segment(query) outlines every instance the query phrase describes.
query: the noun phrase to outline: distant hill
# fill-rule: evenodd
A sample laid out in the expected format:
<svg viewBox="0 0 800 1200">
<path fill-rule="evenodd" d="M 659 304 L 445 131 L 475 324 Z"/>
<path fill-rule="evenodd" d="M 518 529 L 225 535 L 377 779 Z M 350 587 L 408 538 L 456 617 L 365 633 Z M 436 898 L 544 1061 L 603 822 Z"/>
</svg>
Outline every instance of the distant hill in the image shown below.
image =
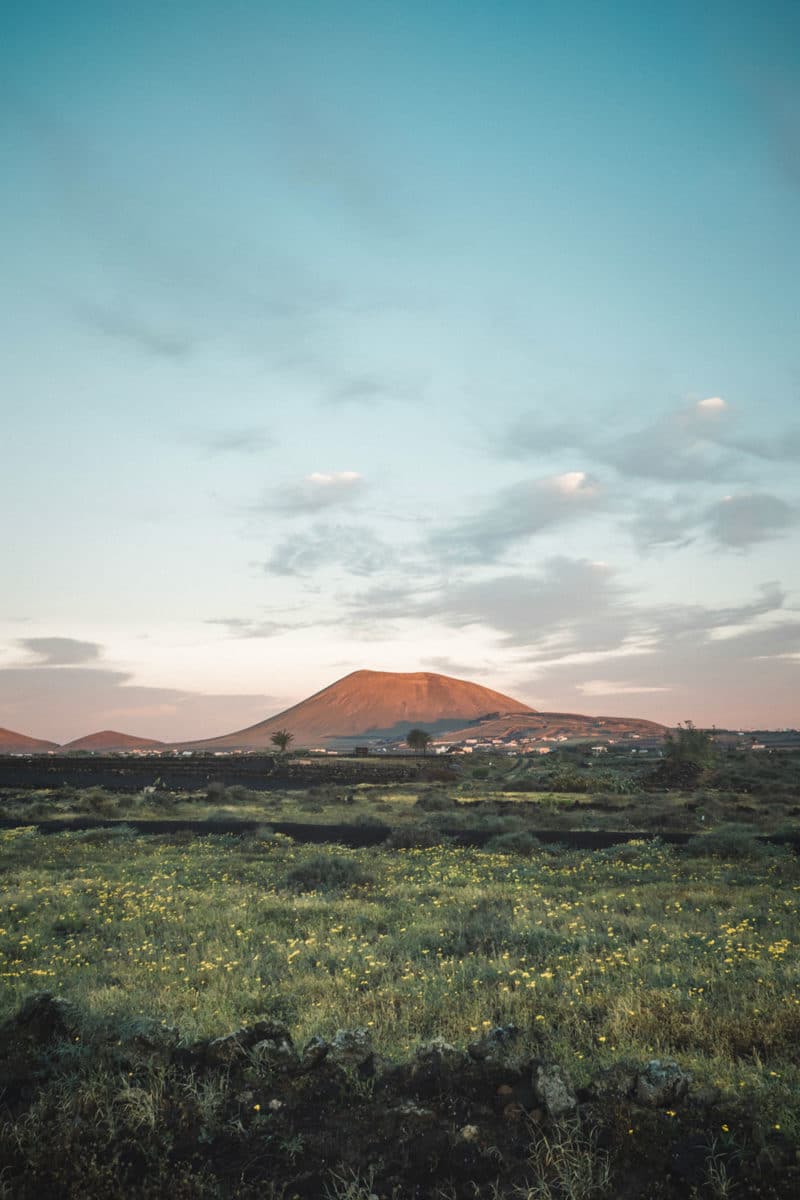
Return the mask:
<svg viewBox="0 0 800 1200">
<path fill-rule="evenodd" d="M 29 753 L 38 753 L 58 749 L 57 743 L 34 738 L 29 736 L 2 728 L 0 728 L 0 754 Z"/>
<path fill-rule="evenodd" d="M 437 736 L 436 741 L 455 743 L 474 738 L 481 740 L 556 737 L 580 738 L 584 737 L 601 738 L 617 737 L 634 734 L 640 737 L 662 737 L 667 727 L 645 719 L 536 711 L 538 712 L 515 712 L 471 723 L 463 728 L 448 731 Z"/>
<path fill-rule="evenodd" d="M 429 672 L 397 673 L 359 670 L 341 679 L 296 705 L 249 728 L 215 738 L 181 745 L 205 750 L 244 749 L 273 749 L 270 735 L 283 728 L 294 734 L 294 746 L 315 746 L 342 739 L 403 737 L 416 724 L 435 734 L 458 727 L 478 718 L 507 713 L 534 713 L 524 703 L 480 685 Z"/>
<path fill-rule="evenodd" d="M 75 751 L 79 750 L 103 752 L 121 750 L 147 749 L 151 750 L 165 748 L 165 743 L 154 740 L 109 730 L 103 730 L 72 741 L 60 747 L 64 751 Z"/>
</svg>

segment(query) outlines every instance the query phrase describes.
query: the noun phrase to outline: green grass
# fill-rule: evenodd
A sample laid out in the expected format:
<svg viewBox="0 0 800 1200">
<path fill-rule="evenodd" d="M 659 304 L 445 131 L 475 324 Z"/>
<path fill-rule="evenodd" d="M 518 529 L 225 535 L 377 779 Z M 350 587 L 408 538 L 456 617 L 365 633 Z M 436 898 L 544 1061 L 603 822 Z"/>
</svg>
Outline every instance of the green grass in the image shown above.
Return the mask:
<svg viewBox="0 0 800 1200">
<path fill-rule="evenodd" d="M 800 863 L 788 854 L 730 858 L 676 853 L 652 843 L 593 853 L 535 851 L 527 856 L 445 848 L 349 851 L 340 847 L 298 846 L 286 839 L 218 837 L 155 838 L 103 832 L 42 835 L 30 830 L 0 834 L 3 904 L 0 914 L 0 1007 L 8 1015 L 29 992 L 48 987 L 102 1015 L 128 1020 L 148 1016 L 178 1026 L 184 1039 L 222 1033 L 265 1013 L 288 1023 L 296 1041 L 360 1024 L 372 1029 L 378 1051 L 396 1057 L 435 1034 L 464 1046 L 489 1024 L 517 1024 L 530 1050 L 567 1064 L 579 1079 L 620 1058 L 676 1057 L 703 1081 L 754 1100 L 766 1128 L 779 1123 L 789 1136 L 800 1136 L 795 1098 L 800 1082 L 800 959 L 797 955 Z"/>
<path fill-rule="evenodd" d="M 242 820 L 272 823 L 284 821 L 320 824 L 382 823 L 398 830 L 426 828 L 438 831 L 444 827 L 481 828 L 491 825 L 492 834 L 510 832 L 522 826 L 531 829 L 625 830 L 701 834 L 726 824 L 741 823 L 760 833 L 800 831 L 798 797 L 761 798 L 706 789 L 695 793 L 668 792 L 619 794 L 503 791 L 503 780 L 479 781 L 467 777 L 455 784 L 414 783 L 397 785 L 367 783 L 354 786 L 325 785 L 303 790 L 257 792 L 242 787 L 222 788 L 212 784 L 207 793 L 118 794 L 95 788 L 76 791 L 72 789 L 26 792 L 7 790 L 0 795 L 0 814 L 24 822 L 57 817 L 89 816 L 104 819 L 147 819 Z"/>
</svg>

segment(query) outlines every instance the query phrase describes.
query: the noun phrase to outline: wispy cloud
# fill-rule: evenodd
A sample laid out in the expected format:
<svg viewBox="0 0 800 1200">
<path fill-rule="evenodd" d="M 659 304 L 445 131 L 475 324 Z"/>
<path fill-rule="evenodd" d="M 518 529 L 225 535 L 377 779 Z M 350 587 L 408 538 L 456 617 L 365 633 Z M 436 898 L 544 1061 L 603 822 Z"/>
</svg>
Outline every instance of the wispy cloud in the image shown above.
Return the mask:
<svg viewBox="0 0 800 1200">
<path fill-rule="evenodd" d="M 674 495 L 671 500 L 644 498 L 639 502 L 638 511 L 628 526 L 639 548 L 645 550 L 668 546 L 679 549 L 703 538 L 717 549 L 742 551 L 784 535 L 800 518 L 797 507 L 770 493 L 743 492 L 726 496 L 710 504 L 702 505 L 686 493 Z"/>
<path fill-rule="evenodd" d="M 750 546 L 781 535 L 797 522 L 800 515 L 797 510 L 779 497 L 766 493 L 747 493 L 738 495 L 728 496 L 708 509 L 705 518 L 709 536 L 720 545 L 736 549 L 744 549 Z"/>
<path fill-rule="evenodd" d="M 585 696 L 633 695 L 668 692 L 672 690 L 669 686 L 653 686 L 640 683 L 635 683 L 625 680 L 619 681 L 600 679 L 593 679 L 576 685 L 578 691 Z"/>
<path fill-rule="evenodd" d="M 284 540 L 274 550 L 270 558 L 263 565 L 266 573 L 287 576 L 307 576 L 324 567 L 335 566 L 350 574 L 361 576 L 374 575 L 387 568 L 394 558 L 392 549 L 367 527 L 317 523 L 308 532 Z"/>
<path fill-rule="evenodd" d="M 20 731 L 62 742 L 108 727 L 111 718 L 123 727 L 121 731 L 166 740 L 179 740 L 214 736 L 255 723 L 283 707 L 283 702 L 270 695 L 205 694 L 177 689 L 142 686 L 132 683 L 130 674 L 117 670 L 82 666 L 58 667 L 44 664 L 37 670 L 22 668 L 0 668 L 0 724 Z"/>
<path fill-rule="evenodd" d="M 186 440 L 211 455 L 236 454 L 257 454 L 274 447 L 276 443 L 274 436 L 265 428 L 258 426 L 214 430 L 196 431 L 186 435 Z"/>
<path fill-rule="evenodd" d="M 76 314 L 90 327 L 108 337 L 127 344 L 143 353 L 167 359 L 179 360 L 187 357 L 196 345 L 195 336 L 174 326 L 170 329 L 168 321 L 145 316 L 128 307 L 102 306 L 97 304 L 85 303 L 76 306 Z"/>
<path fill-rule="evenodd" d="M 552 476 L 518 483 L 501 491 L 496 498 L 482 510 L 432 535 L 431 544 L 441 554 L 460 561 L 493 562 L 513 545 L 547 529 L 575 521 L 603 510 L 607 503 L 601 484 L 583 471 L 575 470 Z"/>
<path fill-rule="evenodd" d="M 734 411 L 723 397 L 711 396 L 666 412 L 627 431 L 617 432 L 615 419 L 598 417 L 592 422 L 555 422 L 536 413 L 530 413 L 516 420 L 496 443 L 502 456 L 520 460 L 548 453 L 580 453 L 589 461 L 613 468 L 622 476 L 663 483 L 708 483 L 740 480 L 748 474 L 748 463 L 760 458 L 791 461 L 800 458 L 800 428 L 790 428 L 772 437 L 747 437 L 737 431 Z"/>
<path fill-rule="evenodd" d="M 255 507 L 258 511 L 272 511 L 292 515 L 315 514 L 337 506 L 350 504 L 359 497 L 366 487 L 365 479 L 357 472 L 350 470 L 329 472 L 313 472 L 297 483 L 270 489 Z"/>
<path fill-rule="evenodd" d="M 100 657 L 102 646 L 98 643 L 57 636 L 55 637 L 36 637 L 17 640 L 17 644 L 34 657 L 28 665 L 37 668 L 44 666 L 72 666 L 89 662 Z"/>
<path fill-rule="evenodd" d="M 266 639 L 278 636 L 302 626 L 298 624 L 270 620 L 229 617 L 227 618 L 210 618 L 206 620 L 206 624 L 221 626 L 227 630 L 233 636 L 239 638 Z"/>
</svg>

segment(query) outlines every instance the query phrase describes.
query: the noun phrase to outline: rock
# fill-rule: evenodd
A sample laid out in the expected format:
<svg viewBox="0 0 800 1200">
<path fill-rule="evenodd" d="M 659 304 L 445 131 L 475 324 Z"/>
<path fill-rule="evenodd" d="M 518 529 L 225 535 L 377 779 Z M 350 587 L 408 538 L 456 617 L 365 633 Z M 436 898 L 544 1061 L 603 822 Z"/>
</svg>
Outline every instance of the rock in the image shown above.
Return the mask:
<svg viewBox="0 0 800 1200">
<path fill-rule="evenodd" d="M 435 1119 L 435 1113 L 429 1108 L 424 1107 L 417 1104 L 412 1101 L 405 1101 L 391 1110 L 400 1117 L 411 1118 L 419 1120 L 429 1121 Z"/>
<path fill-rule="evenodd" d="M 180 1040 L 180 1033 L 177 1027 L 162 1025 L 153 1022 L 139 1025 L 126 1039 L 128 1045 L 138 1054 L 151 1060 L 170 1061 L 178 1048 Z"/>
<path fill-rule="evenodd" d="M 683 1071 L 673 1059 L 654 1059 L 647 1063 L 643 1071 L 638 1074 L 635 1087 L 635 1098 L 638 1103 L 651 1107 L 666 1107 L 676 1103 L 684 1098 L 692 1081 L 691 1073 Z"/>
<path fill-rule="evenodd" d="M 577 1104 L 576 1095 L 563 1068 L 557 1064 L 548 1064 L 535 1061 L 532 1068 L 532 1084 L 535 1097 L 551 1117 L 558 1118 L 575 1111 Z"/>
<path fill-rule="evenodd" d="M 469 1062 L 466 1054 L 439 1036 L 419 1045 L 414 1052 L 414 1072 L 434 1070 L 438 1073 L 459 1071 Z"/>
<path fill-rule="evenodd" d="M 205 1044 L 204 1048 L 206 1060 L 224 1065 L 246 1057 L 249 1052 L 257 1049 L 256 1064 L 286 1066 L 297 1062 L 297 1057 L 288 1028 L 281 1023 L 265 1020 L 240 1029 Z"/>
<path fill-rule="evenodd" d="M 699 1187 L 705 1181 L 709 1153 L 708 1140 L 701 1136 L 695 1135 L 673 1142 L 670 1148 L 670 1173 L 676 1180 L 681 1180 L 687 1189 Z"/>
<path fill-rule="evenodd" d="M 633 1094 L 636 1086 L 638 1067 L 622 1062 L 601 1071 L 592 1079 L 584 1090 L 586 1098 L 590 1100 L 605 1101 L 630 1098 Z"/>
<path fill-rule="evenodd" d="M 312 1070 L 321 1064 L 328 1055 L 330 1048 L 329 1043 L 323 1038 L 315 1034 L 306 1044 L 302 1050 L 301 1061 L 301 1066 L 303 1070 Z"/>
<path fill-rule="evenodd" d="M 292 1069 L 298 1065 L 298 1056 L 290 1040 L 270 1039 L 264 1039 L 255 1044 L 249 1052 L 254 1066 L 272 1071 L 276 1071 Z"/>
<path fill-rule="evenodd" d="M 329 1059 L 341 1067 L 363 1071 L 370 1069 L 374 1061 L 374 1051 L 372 1041 L 372 1036 L 369 1030 L 363 1027 L 358 1027 L 348 1030 L 338 1030 L 329 1046 L 328 1053 Z"/>
<path fill-rule="evenodd" d="M 518 1027 L 513 1025 L 506 1026 L 496 1026 L 488 1030 L 478 1039 L 468 1045 L 468 1053 L 475 1061 L 486 1062 L 503 1063 L 507 1061 L 513 1044 L 519 1036 L 520 1031 Z"/>
<path fill-rule="evenodd" d="M 5 1022 L 0 1030 L 0 1039 L 10 1038 L 17 1043 L 21 1039 L 33 1044 L 44 1045 L 54 1041 L 75 1038 L 79 1026 L 77 1009 L 70 1001 L 46 991 L 33 994 L 26 999 L 14 1015 Z"/>
</svg>

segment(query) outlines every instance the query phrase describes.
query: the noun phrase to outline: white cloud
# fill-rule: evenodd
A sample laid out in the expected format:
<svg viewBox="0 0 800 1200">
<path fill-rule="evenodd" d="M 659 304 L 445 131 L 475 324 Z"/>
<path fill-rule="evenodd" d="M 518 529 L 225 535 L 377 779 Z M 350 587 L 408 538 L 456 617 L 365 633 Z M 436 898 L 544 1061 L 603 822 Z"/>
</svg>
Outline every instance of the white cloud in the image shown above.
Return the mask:
<svg viewBox="0 0 800 1200">
<path fill-rule="evenodd" d="M 729 407 L 727 403 L 722 397 L 709 397 L 698 402 L 696 406 L 699 410 L 706 411 L 720 411 Z"/>
<path fill-rule="evenodd" d="M 306 477 L 306 481 L 313 485 L 324 487 L 348 487 L 362 481 L 362 477 L 358 472 L 352 471 L 341 471 L 330 473 L 314 472 Z"/>
<path fill-rule="evenodd" d="M 779 536 L 797 522 L 798 516 L 796 509 L 777 496 L 767 493 L 746 493 L 738 495 L 729 495 L 707 509 L 705 517 L 710 535 L 719 545 L 739 549 L 743 549 L 766 540 Z"/>
<path fill-rule="evenodd" d="M 352 470 L 330 472 L 314 472 L 304 477 L 301 482 L 271 489 L 256 507 L 263 511 L 276 511 L 292 515 L 313 514 L 334 506 L 351 502 L 360 494 L 366 483 L 362 475 Z"/>
<path fill-rule="evenodd" d="M 543 482 L 543 486 L 550 487 L 566 496 L 573 495 L 580 493 L 584 495 L 594 495 L 598 490 L 597 484 L 589 480 L 586 471 L 572 471 L 561 474 Z"/>
<path fill-rule="evenodd" d="M 651 686 L 627 682 L 617 682 L 612 680 L 594 679 L 576 685 L 578 691 L 587 696 L 618 695 L 665 692 L 671 691 L 673 688 L 662 686 Z"/>
<path fill-rule="evenodd" d="M 524 481 L 510 486 L 497 493 L 492 503 L 474 515 L 463 518 L 452 527 L 439 531 L 432 537 L 431 542 L 436 551 L 461 561 L 493 562 L 512 546 L 550 528 L 577 520 L 603 510 L 608 502 L 597 481 L 582 471 L 571 471 L 562 474 Z"/>
</svg>

